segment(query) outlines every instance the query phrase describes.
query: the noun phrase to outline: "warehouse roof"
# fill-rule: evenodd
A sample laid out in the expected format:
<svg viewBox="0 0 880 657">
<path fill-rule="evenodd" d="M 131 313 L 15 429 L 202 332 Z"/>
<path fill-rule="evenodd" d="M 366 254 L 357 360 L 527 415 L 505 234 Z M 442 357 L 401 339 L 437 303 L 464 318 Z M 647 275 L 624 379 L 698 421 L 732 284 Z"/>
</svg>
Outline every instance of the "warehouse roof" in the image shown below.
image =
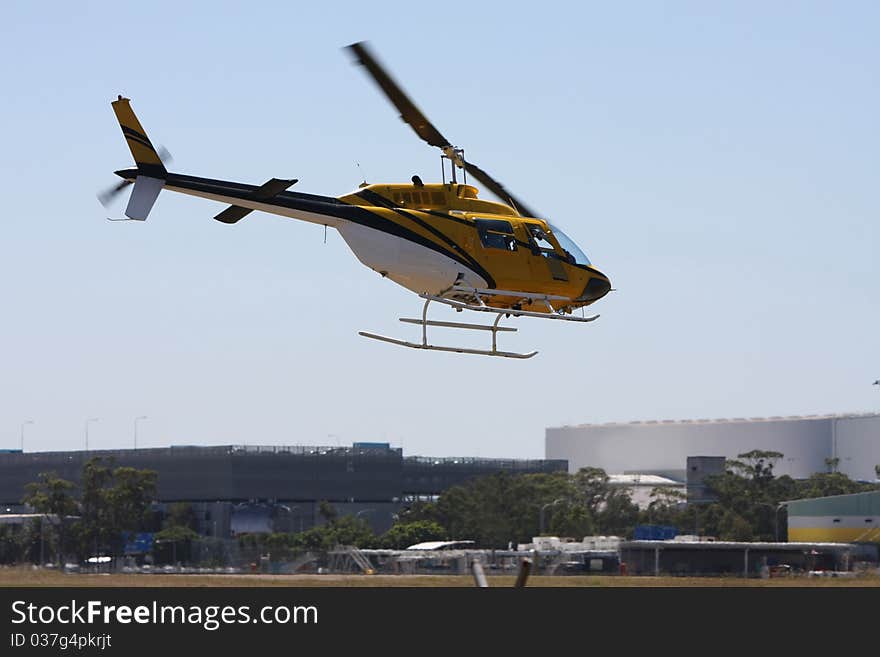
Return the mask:
<svg viewBox="0 0 880 657">
<path fill-rule="evenodd" d="M 870 412 L 869 413 L 821 414 L 786 416 L 719 418 L 713 419 L 707 418 L 695 419 L 671 419 L 622 422 L 586 423 L 575 425 L 566 425 L 552 428 L 574 428 L 608 426 L 649 426 L 662 425 L 737 423 L 747 423 L 814 420 L 871 418 L 880 417 L 880 413 Z"/>
<path fill-rule="evenodd" d="M 608 483 L 613 485 L 652 486 L 680 486 L 684 483 L 665 477 L 652 474 L 608 474 Z"/>
<path fill-rule="evenodd" d="M 789 516 L 836 516 L 859 515 L 875 516 L 880 515 L 880 491 L 867 491 L 869 492 L 786 501 Z"/>
</svg>

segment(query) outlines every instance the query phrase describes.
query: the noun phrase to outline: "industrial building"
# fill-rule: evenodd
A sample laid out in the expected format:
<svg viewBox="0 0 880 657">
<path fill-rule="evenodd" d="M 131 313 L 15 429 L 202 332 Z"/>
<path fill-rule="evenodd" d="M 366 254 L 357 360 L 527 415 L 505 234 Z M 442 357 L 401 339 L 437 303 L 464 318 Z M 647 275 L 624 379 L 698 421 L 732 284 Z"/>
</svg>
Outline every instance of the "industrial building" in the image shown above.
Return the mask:
<svg viewBox="0 0 880 657">
<path fill-rule="evenodd" d="M 684 465 L 689 456 L 700 455 L 731 458 L 754 449 L 778 451 L 784 455 L 775 465 L 774 474 L 806 479 L 813 473 L 827 471 L 826 459 L 838 459 L 837 470 L 855 480 L 874 481 L 877 477 L 874 468 L 880 461 L 880 414 L 849 414 L 839 415 L 718 419 L 643 421 L 624 423 L 590 424 L 547 428 L 545 435 L 545 458 L 568 460 L 570 473 L 584 467 L 599 467 L 610 473 L 640 473 L 662 475 L 678 481 L 686 481 Z"/>
<path fill-rule="evenodd" d="M 620 547 L 620 559 L 626 565 L 628 573 L 633 575 L 662 574 L 687 575 L 714 575 L 739 574 L 744 577 L 769 576 L 773 569 L 784 567 L 792 572 L 806 573 L 812 571 L 846 572 L 851 570 L 855 562 L 864 561 L 876 562 L 876 551 L 869 548 L 863 549 L 844 543 L 804 542 L 796 543 L 668 540 L 668 541 L 637 540 L 622 543 Z"/>
<path fill-rule="evenodd" d="M 36 481 L 40 473 L 53 471 L 62 478 L 78 483 L 84 463 L 93 457 L 112 458 L 115 465 L 153 470 L 158 473 L 158 502 L 162 505 L 175 502 L 192 502 L 202 534 L 223 538 L 246 532 L 303 531 L 321 522 L 320 501 L 330 502 L 341 515 L 354 514 L 368 521 L 376 533 L 384 532 L 393 524 L 393 516 L 408 500 L 433 498 L 448 488 L 474 477 L 497 473 L 546 473 L 567 471 L 566 461 L 463 458 L 403 457 L 402 450 L 383 443 L 356 443 L 349 447 L 267 446 L 187 446 L 147 449 L 23 453 L 15 449 L 0 453 L 0 505 L 10 513 L 20 511 L 26 484 Z"/>
<path fill-rule="evenodd" d="M 880 490 L 862 493 L 796 500 L 785 503 L 788 514 L 788 541 L 827 541 L 861 543 L 880 543 Z"/>
<path fill-rule="evenodd" d="M 641 509 L 647 509 L 654 499 L 652 496 L 656 489 L 665 489 L 678 492 L 684 497 L 687 492 L 686 485 L 678 481 L 652 474 L 609 474 L 607 483 L 612 487 L 622 489 L 628 492 L 631 501 Z"/>
</svg>

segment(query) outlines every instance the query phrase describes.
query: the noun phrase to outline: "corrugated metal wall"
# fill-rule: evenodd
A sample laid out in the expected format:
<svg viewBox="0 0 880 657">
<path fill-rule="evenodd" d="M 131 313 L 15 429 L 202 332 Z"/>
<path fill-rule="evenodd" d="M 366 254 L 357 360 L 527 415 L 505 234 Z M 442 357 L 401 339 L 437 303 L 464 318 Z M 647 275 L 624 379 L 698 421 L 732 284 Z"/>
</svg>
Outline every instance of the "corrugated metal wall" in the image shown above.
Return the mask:
<svg viewBox="0 0 880 657">
<path fill-rule="evenodd" d="M 757 449 L 779 451 L 785 456 L 776 466 L 775 472 L 801 479 L 826 469 L 825 458 L 840 457 L 839 471 L 855 479 L 874 479 L 874 465 L 880 463 L 880 415 L 862 416 L 842 416 L 744 419 L 740 420 L 635 422 L 626 424 L 589 425 L 547 428 L 545 436 L 545 456 L 549 459 L 567 459 L 571 472 L 586 466 L 601 467 L 610 473 L 671 471 L 679 470 L 683 475 L 687 456 L 722 456 L 734 459 L 738 454 Z"/>
</svg>

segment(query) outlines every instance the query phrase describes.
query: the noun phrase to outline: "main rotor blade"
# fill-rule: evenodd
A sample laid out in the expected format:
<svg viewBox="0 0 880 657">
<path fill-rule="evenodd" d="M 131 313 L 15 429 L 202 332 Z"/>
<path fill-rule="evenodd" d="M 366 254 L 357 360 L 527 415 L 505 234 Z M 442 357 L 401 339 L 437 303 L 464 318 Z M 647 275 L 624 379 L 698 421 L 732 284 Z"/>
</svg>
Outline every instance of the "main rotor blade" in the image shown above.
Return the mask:
<svg viewBox="0 0 880 657">
<path fill-rule="evenodd" d="M 516 198 L 499 182 L 478 166 L 465 160 L 464 166 L 465 170 L 499 198 L 505 201 L 509 201 L 522 216 L 537 218 L 541 217 L 520 200 Z"/>
<path fill-rule="evenodd" d="M 400 113 L 401 119 L 411 126 L 418 136 L 430 145 L 443 149 L 454 148 L 451 144 L 416 106 L 412 101 L 378 61 L 364 42 L 357 42 L 346 47 L 353 52 L 358 62 L 365 67 L 377 84 Z M 515 197 L 485 171 L 472 163 L 464 161 L 464 169 L 503 201 L 512 203 L 521 215 L 533 217 L 539 216 L 526 205 Z"/>
<path fill-rule="evenodd" d="M 450 143 L 415 105 L 402 89 L 378 62 L 363 41 L 347 46 L 354 54 L 358 62 L 365 67 L 380 88 L 399 111 L 401 119 L 410 125 L 419 137 L 431 145 L 441 148 L 451 147 Z"/>
</svg>

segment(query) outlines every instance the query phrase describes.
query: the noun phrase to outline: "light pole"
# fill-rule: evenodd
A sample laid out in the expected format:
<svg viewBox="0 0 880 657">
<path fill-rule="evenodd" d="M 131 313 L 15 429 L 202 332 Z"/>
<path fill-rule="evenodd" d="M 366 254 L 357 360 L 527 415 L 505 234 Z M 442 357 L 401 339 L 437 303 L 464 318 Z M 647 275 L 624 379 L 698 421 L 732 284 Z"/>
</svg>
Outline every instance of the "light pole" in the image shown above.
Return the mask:
<svg viewBox="0 0 880 657">
<path fill-rule="evenodd" d="M 540 510 L 539 519 L 539 535 L 543 535 L 544 527 L 544 515 L 545 509 L 551 506 L 564 502 L 564 499 L 559 498 L 551 502 L 543 505 Z"/>
<path fill-rule="evenodd" d="M 372 508 L 367 508 L 369 509 L 363 509 L 359 511 L 355 514 L 355 519 L 359 518 L 362 513 L 368 513 L 373 512 L 376 510 Z"/>
<path fill-rule="evenodd" d="M 148 416 L 139 416 L 134 419 L 134 449 L 137 450 L 138 427 L 138 420 L 145 420 L 149 419 Z"/>
<path fill-rule="evenodd" d="M 92 422 L 97 422 L 100 418 L 88 418 L 85 422 L 85 452 L 89 451 L 89 424 Z"/>
<path fill-rule="evenodd" d="M 359 511 L 355 514 L 355 519 L 358 519 L 361 515 L 361 514 L 374 512 L 376 510 L 373 508 L 369 508 L 367 509 L 363 509 Z"/>
<path fill-rule="evenodd" d="M 24 452 L 24 444 L 25 430 L 25 426 L 29 424 L 34 424 L 34 421 L 32 419 L 28 419 L 21 424 L 21 428 L 20 443 L 21 452 Z"/>
<path fill-rule="evenodd" d="M 778 521 L 780 508 L 787 507 L 787 502 L 780 502 L 776 507 L 774 517 L 774 531 L 775 541 L 779 543 Z"/>
<path fill-rule="evenodd" d="M 765 502 L 757 503 L 755 507 L 765 507 L 774 510 L 774 541 L 779 543 L 779 525 L 778 521 L 779 517 L 779 511 L 782 507 L 786 507 L 788 503 L 786 500 L 775 505 Z"/>
<path fill-rule="evenodd" d="M 292 518 L 293 511 L 298 510 L 299 506 L 290 507 L 284 504 L 278 504 L 278 507 L 285 509 L 287 511 L 288 517 L 287 529 L 289 532 L 293 530 L 292 529 L 290 521 Z M 300 514 L 300 532 L 302 532 L 302 517 Z"/>
</svg>

